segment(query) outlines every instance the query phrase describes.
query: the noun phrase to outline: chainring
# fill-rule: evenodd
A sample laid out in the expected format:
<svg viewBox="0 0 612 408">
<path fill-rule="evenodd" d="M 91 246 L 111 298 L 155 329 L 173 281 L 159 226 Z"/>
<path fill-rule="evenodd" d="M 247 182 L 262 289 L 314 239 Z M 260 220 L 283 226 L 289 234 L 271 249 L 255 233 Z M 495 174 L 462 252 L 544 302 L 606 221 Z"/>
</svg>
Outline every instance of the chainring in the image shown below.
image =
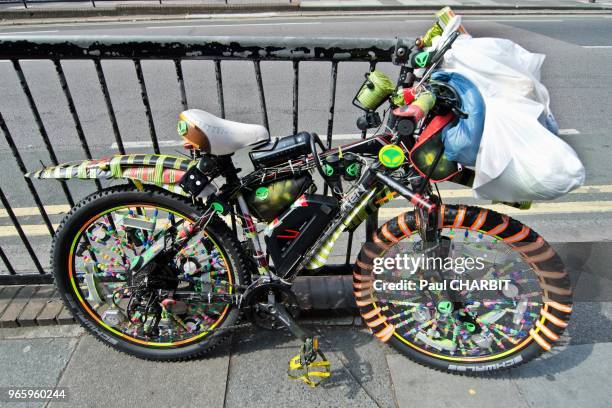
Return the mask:
<svg viewBox="0 0 612 408">
<path fill-rule="evenodd" d="M 257 326 L 267 330 L 277 330 L 285 327 L 278 323 L 277 319 L 269 312 L 268 303 L 268 298 L 271 291 L 274 294 L 276 302 L 283 305 L 294 319 L 299 316 L 300 307 L 296 296 L 289 285 L 273 282 L 269 283 L 263 283 L 251 289 L 244 299 L 244 303 L 247 308 L 247 315 L 251 322 Z"/>
</svg>

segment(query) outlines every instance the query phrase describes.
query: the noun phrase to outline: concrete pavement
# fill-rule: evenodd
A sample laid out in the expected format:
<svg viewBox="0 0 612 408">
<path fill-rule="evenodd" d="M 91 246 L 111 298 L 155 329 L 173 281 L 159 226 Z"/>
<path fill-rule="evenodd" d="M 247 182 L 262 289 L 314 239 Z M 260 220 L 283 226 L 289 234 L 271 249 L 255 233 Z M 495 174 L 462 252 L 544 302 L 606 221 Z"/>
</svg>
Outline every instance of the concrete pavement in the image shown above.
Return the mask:
<svg viewBox="0 0 612 408">
<path fill-rule="evenodd" d="M 61 326 L 34 329 L 26 328 L 0 330 L 0 366 L 11 368 L 0 371 L 0 387 L 29 386 L 63 387 L 68 392 L 68 402 L 51 402 L 48 407 L 105 407 L 120 404 L 135 407 L 155 406 L 174 407 L 316 407 L 467 407 L 558 407 L 609 407 L 609 379 L 612 369 L 606 362 L 612 357 L 612 337 L 587 336 L 575 343 L 574 337 L 582 328 L 572 322 L 558 348 L 544 357 L 509 372 L 479 379 L 445 374 L 417 365 L 374 338 L 350 319 L 340 317 L 326 321 L 325 325 L 309 323 L 307 327 L 320 333 L 323 339 L 323 349 L 332 363 L 332 379 L 314 391 L 301 383 L 286 379 L 287 360 L 298 351 L 299 344 L 286 333 L 249 329 L 234 334 L 231 340 L 204 358 L 182 363 L 159 363 L 140 360 L 107 348 L 76 326 Z M 25 405 L 2 402 L 2 406 L 17 407 Z M 608 309 L 606 324 L 610 323 L 612 315 Z M 587 304 L 577 303 L 577 312 Z M 44 406 L 44 403 L 33 403 L 28 406 Z"/>
</svg>

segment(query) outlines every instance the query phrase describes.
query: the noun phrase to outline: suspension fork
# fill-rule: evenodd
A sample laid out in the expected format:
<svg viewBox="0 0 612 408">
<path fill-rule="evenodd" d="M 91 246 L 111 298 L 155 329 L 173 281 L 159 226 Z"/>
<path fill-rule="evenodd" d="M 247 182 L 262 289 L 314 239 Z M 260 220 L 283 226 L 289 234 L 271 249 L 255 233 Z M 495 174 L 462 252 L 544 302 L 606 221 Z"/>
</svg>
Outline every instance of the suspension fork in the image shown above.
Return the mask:
<svg viewBox="0 0 612 408">
<path fill-rule="evenodd" d="M 383 183 L 411 202 L 415 207 L 415 212 L 417 216 L 420 235 L 425 242 L 439 242 L 439 236 L 438 219 L 439 215 L 439 198 L 433 200 L 425 198 L 419 193 L 414 192 L 412 189 L 400 183 L 391 177 L 381 172 L 376 172 L 375 177 Z"/>
</svg>

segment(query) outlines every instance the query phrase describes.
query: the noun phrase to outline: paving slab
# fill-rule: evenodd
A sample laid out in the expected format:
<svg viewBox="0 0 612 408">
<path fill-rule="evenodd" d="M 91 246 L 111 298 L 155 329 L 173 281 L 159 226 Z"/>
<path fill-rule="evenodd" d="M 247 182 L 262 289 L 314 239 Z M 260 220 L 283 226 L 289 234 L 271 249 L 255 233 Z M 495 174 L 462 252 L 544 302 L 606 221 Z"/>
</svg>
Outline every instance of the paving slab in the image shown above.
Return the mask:
<svg viewBox="0 0 612 408">
<path fill-rule="evenodd" d="M 608 364 L 612 359 L 612 343 L 568 345 L 570 339 L 564 338 L 561 342 L 561 346 L 533 361 L 508 372 L 489 378 L 473 378 L 442 373 L 420 366 L 397 354 L 387 356 L 390 370 L 399 407 L 414 407 L 414 397 L 419 396 L 418 407 L 466 407 L 522 407 L 567 408 L 583 407 L 596 408 L 610 407 L 610 378 L 612 374 L 612 367 Z"/>
<path fill-rule="evenodd" d="M 62 372 L 69 360 L 78 342 L 78 338 L 45 338 L 43 339 L 35 339 L 3 340 L 0 349 L 0 387 L 54 387 L 57 383 Z M 27 406 L 38 407 L 43 406 L 44 402 L 16 403 L 0 402 L 2 407 L 22 407 Z"/>
<path fill-rule="evenodd" d="M 383 352 L 365 332 L 358 330 L 324 328 L 323 334 L 324 338 L 321 344 L 332 366 L 332 378 L 318 388 L 312 389 L 302 382 L 287 379 L 287 368 L 288 360 L 299 352 L 300 343 L 284 331 L 275 332 L 265 331 L 247 331 L 234 335 L 229 378 L 226 395 L 226 408 L 243 407 L 248 406 L 249 408 L 286 406 L 315 407 L 360 407 L 393 406 L 391 389 Z"/>
<path fill-rule="evenodd" d="M 94 408 L 104 408 L 117 406 L 134 407 L 152 406 L 159 407 L 196 407 L 219 408 L 223 407 L 229 360 L 228 344 L 219 347 L 206 358 L 174 363 L 149 361 L 136 358 L 107 347 L 89 335 L 82 338 L 58 385 L 67 388 L 71 394 L 71 406 Z M 51 403 L 49 407 L 66 407 L 61 403 Z"/>
<path fill-rule="evenodd" d="M 612 343 L 600 343 L 596 344 L 571 345 L 564 350 L 559 350 L 523 366 L 511 372 L 512 379 L 517 385 L 521 394 L 527 401 L 530 407 L 572 408 L 577 407 L 602 408 L 609 408 L 612 404 L 612 379 Z"/>
<path fill-rule="evenodd" d="M 529 408 L 527 401 L 519 393 L 517 387 L 507 374 L 489 378 L 474 378 L 444 373 L 417 364 L 400 354 L 388 354 L 387 360 L 395 392 L 396 399 L 400 408 L 426 408 L 430 407 L 435 408 L 443 407 L 448 408 L 482 407 L 509 408 Z"/>
<path fill-rule="evenodd" d="M 5 328 L 0 330 L 0 340 L 28 339 L 47 338 L 70 337 L 79 337 L 85 334 L 85 330 L 82 326 L 75 324 L 70 325 L 33 326 L 10 328 Z"/>
<path fill-rule="evenodd" d="M 573 310 L 566 333 L 568 333 L 570 338 L 570 344 L 575 345 L 601 343 L 612 343 L 612 302 L 575 302 L 573 306 Z"/>
<path fill-rule="evenodd" d="M 377 407 L 396 407 L 391 378 L 385 357 L 391 350 L 387 345 L 374 338 L 368 330 L 360 327 L 346 328 L 323 329 L 323 347 L 328 354 L 332 353 L 338 358 L 376 403 Z"/>
</svg>

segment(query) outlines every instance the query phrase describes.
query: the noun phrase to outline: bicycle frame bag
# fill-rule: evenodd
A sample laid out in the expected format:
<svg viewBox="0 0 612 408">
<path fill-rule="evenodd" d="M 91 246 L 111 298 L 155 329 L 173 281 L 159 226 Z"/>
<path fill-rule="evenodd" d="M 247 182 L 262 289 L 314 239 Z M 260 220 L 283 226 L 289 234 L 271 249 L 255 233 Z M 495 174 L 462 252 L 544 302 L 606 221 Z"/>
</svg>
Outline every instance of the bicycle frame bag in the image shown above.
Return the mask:
<svg viewBox="0 0 612 408">
<path fill-rule="evenodd" d="M 461 170 L 457 163 L 448 159 L 444 152 L 444 144 L 442 138 L 442 129 L 454 120 L 455 116 L 451 113 L 435 116 L 421 134 L 409 155 L 410 160 L 417 171 L 424 177 L 429 177 L 431 182 L 439 182 L 448 180 L 460 172 Z"/>
</svg>

